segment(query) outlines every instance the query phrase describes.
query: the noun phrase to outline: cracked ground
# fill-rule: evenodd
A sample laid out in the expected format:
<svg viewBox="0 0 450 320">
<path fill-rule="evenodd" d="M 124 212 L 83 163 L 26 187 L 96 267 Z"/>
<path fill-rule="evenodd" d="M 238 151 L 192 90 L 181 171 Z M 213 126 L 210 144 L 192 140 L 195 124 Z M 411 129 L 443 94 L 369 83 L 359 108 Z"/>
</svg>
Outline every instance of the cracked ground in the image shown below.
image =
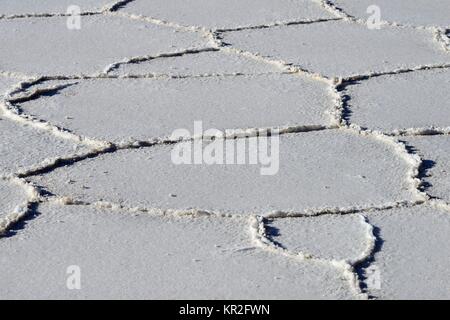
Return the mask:
<svg viewBox="0 0 450 320">
<path fill-rule="evenodd" d="M 194 0 L 119 0 L 0 0 L 0 299 L 32 298 L 245 299 L 450 299 L 450 0 L 377 0 L 381 18 L 379 28 L 368 28 L 368 0 Z M 232 132 L 223 138 L 230 143 L 249 143 L 265 129 L 279 129 L 279 172 L 264 177 L 255 165 L 175 165 L 171 159 L 172 149 L 192 142 L 172 138 L 173 131 L 182 128 L 192 129 L 195 121 L 202 121 L 204 129 L 215 128 Z M 68 290 L 66 269 L 74 265 L 80 267 L 82 290 Z M 80 7 L 80 28 L 70 29 L 67 22 L 74 17 L 66 9 L 72 5 Z"/>
</svg>

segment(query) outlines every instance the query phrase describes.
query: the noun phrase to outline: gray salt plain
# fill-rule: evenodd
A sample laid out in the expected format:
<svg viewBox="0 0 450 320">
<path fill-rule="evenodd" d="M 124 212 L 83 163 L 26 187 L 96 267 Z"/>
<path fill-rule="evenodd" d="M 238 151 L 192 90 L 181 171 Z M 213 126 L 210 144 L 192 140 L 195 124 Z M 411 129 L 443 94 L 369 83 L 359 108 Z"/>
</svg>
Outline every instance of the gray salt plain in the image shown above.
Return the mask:
<svg viewBox="0 0 450 320">
<path fill-rule="evenodd" d="M 382 24 L 378 31 L 366 27 L 368 1 L 337 0 L 327 2 L 311 0 L 255 1 L 195 0 L 131 1 L 118 7 L 119 1 L 98 0 L 57 1 L 2 0 L 0 14 L 0 297 L 8 299 L 31 298 L 242 299 L 450 299 L 450 196 L 450 69 L 448 1 L 379 1 Z M 190 147 L 193 142 L 170 140 L 175 129 L 193 130 L 195 121 L 202 121 L 204 129 L 232 130 L 242 134 L 204 143 L 252 144 L 255 133 L 265 128 L 281 129 L 276 175 L 261 175 L 261 165 L 173 164 L 172 151 Z M 67 29 L 67 8 L 75 3 L 81 10 L 81 30 Z M 66 268 L 75 265 L 81 269 L 81 290 L 68 290 Z"/>
</svg>

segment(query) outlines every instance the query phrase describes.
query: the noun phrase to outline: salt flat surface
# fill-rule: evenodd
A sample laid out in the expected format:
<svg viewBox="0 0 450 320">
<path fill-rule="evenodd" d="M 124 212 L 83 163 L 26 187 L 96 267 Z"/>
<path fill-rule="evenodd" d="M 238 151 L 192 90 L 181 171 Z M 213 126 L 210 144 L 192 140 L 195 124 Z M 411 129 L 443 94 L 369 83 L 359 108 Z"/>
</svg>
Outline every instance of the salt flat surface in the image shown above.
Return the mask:
<svg viewBox="0 0 450 320">
<path fill-rule="evenodd" d="M 197 26 L 212 29 L 220 29 L 235 28 L 244 26 L 261 25 L 274 22 L 283 21 L 314 20 L 334 17 L 325 10 L 321 9 L 319 5 L 311 1 L 301 0 L 283 0 L 275 2 L 268 0 L 249 0 L 245 1 L 233 0 L 229 1 L 223 0 L 197 0 L 188 2 L 181 0 L 158 0 L 148 1 L 138 0 L 130 3 L 123 9 L 124 12 L 146 16 L 161 20 L 174 22 L 181 25 L 190 26 Z"/>
<path fill-rule="evenodd" d="M 264 73 L 275 73 L 281 71 L 279 67 L 236 54 L 226 53 L 219 51 L 208 51 L 205 52 L 186 54 L 179 56 L 159 57 L 146 61 L 129 64 L 122 64 L 116 69 L 111 71 L 110 74 L 119 75 L 136 75 L 157 74 L 179 76 L 211 75 L 216 74 L 245 74 L 250 75 Z"/>
<path fill-rule="evenodd" d="M 11 88 L 17 83 L 21 81 L 17 79 L 11 77 L 5 76 L 0 75 L 0 97 L 2 96 Z"/>
<path fill-rule="evenodd" d="M 2 239 L 0 243 L 2 274 L 9 275 L 0 277 L 0 295 L 4 298 L 68 298 L 72 299 L 93 298 L 177 299 L 278 298 L 292 299 L 307 298 L 328 298 L 351 299 L 352 295 L 339 270 L 330 266 L 305 261 L 303 262 L 257 248 L 251 240 L 248 219 L 236 218 L 192 217 L 168 217 L 145 215 L 132 215 L 126 212 L 106 212 L 81 206 L 60 206 L 44 205 L 39 208 L 40 216 L 27 224 L 27 231 L 19 231 L 15 237 Z M 81 290 L 68 290 L 66 286 L 66 268 L 71 265 L 79 265 L 82 275 Z"/>
<path fill-rule="evenodd" d="M 410 146 L 414 148 L 417 153 L 425 160 L 425 165 L 426 170 L 424 180 L 427 186 L 427 192 L 433 196 L 440 198 L 450 203 L 450 136 L 446 135 L 442 136 L 409 137 L 404 139 Z"/>
<path fill-rule="evenodd" d="M 44 1 L 26 0 L 14 1 L 16 0 L 2 0 L 2 5 L 0 9 L 0 16 L 4 15 L 9 16 L 29 14 L 39 14 L 60 13 L 58 14 L 66 13 L 68 6 L 75 5 L 79 6 L 82 12 L 88 12 L 99 11 L 111 4 L 118 1 L 106 0 L 77 0 L 76 3 L 71 0 L 48 0 Z"/>
<path fill-rule="evenodd" d="M 374 139 L 359 136 L 349 132 L 334 130 L 287 135 L 280 137 L 279 173 L 273 175 L 261 176 L 259 165 L 177 165 L 172 163 L 171 156 L 174 146 L 158 146 L 136 150 L 119 151 L 113 155 L 107 154 L 80 162 L 66 168 L 57 169 L 48 174 L 32 178 L 39 184 L 47 187 L 51 193 L 89 202 L 104 201 L 119 203 L 129 207 L 141 206 L 141 207 L 185 210 L 190 208 L 227 213 L 255 213 L 262 214 L 276 210 L 297 212 L 312 208 L 333 207 L 348 207 L 368 205 L 379 205 L 387 202 L 410 200 L 413 196 L 408 189 L 407 175 L 408 165 L 392 148 Z"/>
<path fill-rule="evenodd" d="M 450 285 L 447 280 L 450 276 L 450 259 L 448 253 L 450 249 L 448 238 L 450 227 L 450 216 L 447 212 L 428 207 L 390 210 L 382 213 L 368 214 L 369 221 L 380 229 L 379 233 L 382 240 L 382 246 L 380 251 L 376 253 L 374 265 L 378 267 L 381 283 L 380 289 L 372 290 L 374 294 L 383 299 L 450 299 Z"/>
<path fill-rule="evenodd" d="M 360 215 L 348 215 L 344 216 L 334 215 L 322 215 L 324 216 L 275 219 L 269 223 L 269 231 L 272 239 L 291 252 L 309 254 L 324 259 L 344 260 L 346 259 L 351 260 L 356 259 L 362 255 L 366 248 L 367 236 L 366 226 L 362 223 Z"/>
<path fill-rule="evenodd" d="M 372 72 L 383 72 L 397 69 L 423 65 L 450 62 L 450 56 L 443 51 L 441 46 L 433 38 L 433 34 L 427 30 L 405 29 L 389 27 L 384 27 L 379 30 L 371 30 L 363 25 L 342 21 L 329 21 L 317 23 L 260 29 L 256 29 L 225 33 L 223 37 L 225 42 L 241 49 L 275 59 L 280 59 L 299 66 L 310 71 L 331 77 L 344 77 L 359 74 L 368 74 Z"/>
<path fill-rule="evenodd" d="M 449 298 L 450 286 L 449 233 L 450 189 L 449 88 L 450 52 L 448 1 L 378 1 L 384 23 L 378 31 L 366 25 L 368 1 L 264 0 L 160 0 L 144 1 L 80 0 L 75 3 L 52 0 L 1 0 L 0 15 L 0 298 L 268 299 L 352 299 Z M 174 156 L 187 151 L 192 142 L 175 142 L 174 130 L 184 129 L 200 138 L 203 132 L 194 132 L 194 121 L 202 121 L 202 129 L 233 129 L 240 136 L 227 135 L 224 154 L 220 155 L 223 139 L 204 140 L 200 164 L 175 164 Z M 277 153 L 276 140 L 258 146 L 258 164 L 251 164 L 249 148 L 266 127 L 282 129 Z M 69 290 L 70 266 L 81 270 L 81 290 Z M 239 146 L 244 148 L 245 164 L 210 164 L 211 159 L 235 162 Z M 79 5 L 82 16 L 66 16 L 68 5 Z M 80 29 L 69 28 L 72 18 L 80 18 Z"/>
<path fill-rule="evenodd" d="M 388 22 L 419 26 L 450 26 L 449 14 L 450 10 L 450 3 L 445 0 L 416 0 L 412 1 L 394 0 L 378 0 L 375 2 L 371 0 L 332 0 L 336 5 L 347 13 L 355 17 L 362 19 L 366 19 L 371 15 L 367 13 L 367 8 L 372 5 L 377 5 L 380 9 L 381 19 Z"/>
<path fill-rule="evenodd" d="M 434 126 L 445 128 L 450 126 L 450 91 L 450 69 L 434 69 L 402 74 L 388 75 L 357 82 L 347 87 L 345 92 L 352 98 L 349 102 L 350 114 L 350 122 L 372 129 L 389 132 L 396 130 L 402 130 L 414 128 L 427 128 Z"/>
<path fill-rule="evenodd" d="M 0 129 L 1 133 L 0 140 L 0 174 L 14 173 L 28 169 L 41 163 L 48 159 L 52 159 L 66 155 L 67 156 L 75 153 L 83 148 L 72 142 L 56 138 L 55 136 L 45 131 L 34 129 L 28 125 L 15 122 L 4 118 L 0 111 Z"/>
<path fill-rule="evenodd" d="M 27 195 L 24 189 L 20 186 L 4 179 L 0 179 L 0 226 L 3 219 L 8 215 L 14 212 L 15 208 L 25 203 L 27 199 Z"/>
<path fill-rule="evenodd" d="M 82 26 L 80 30 L 71 30 L 67 28 L 67 18 L 61 17 L 17 19 L 0 21 L 0 43 L 8 44 L 0 47 L 0 70 L 4 70 L 34 74 L 56 75 L 69 74 L 88 74 L 102 71 L 110 64 L 131 57 L 175 51 L 184 48 L 199 47 L 207 44 L 207 40 L 202 38 L 199 34 L 183 32 L 175 32 L 173 29 L 144 22 L 120 17 L 93 15 L 95 16 L 84 16 L 82 20 Z M 53 53 L 49 54 L 48 48 L 52 48 Z"/>
<path fill-rule="evenodd" d="M 210 77 L 190 79 L 98 79 L 81 81 L 53 82 L 48 83 L 49 87 L 68 83 L 72 85 L 66 87 L 57 94 L 44 97 L 20 104 L 23 111 L 62 127 L 83 135 L 109 141 L 118 141 L 134 139 L 143 140 L 155 137 L 170 136 L 175 129 L 184 128 L 193 131 L 194 121 L 202 120 L 205 131 L 210 128 L 225 129 L 280 126 L 317 125 L 328 125 L 331 119 L 325 112 L 333 107 L 333 100 L 326 83 L 295 75 L 261 75 L 256 76 L 222 77 Z"/>
</svg>

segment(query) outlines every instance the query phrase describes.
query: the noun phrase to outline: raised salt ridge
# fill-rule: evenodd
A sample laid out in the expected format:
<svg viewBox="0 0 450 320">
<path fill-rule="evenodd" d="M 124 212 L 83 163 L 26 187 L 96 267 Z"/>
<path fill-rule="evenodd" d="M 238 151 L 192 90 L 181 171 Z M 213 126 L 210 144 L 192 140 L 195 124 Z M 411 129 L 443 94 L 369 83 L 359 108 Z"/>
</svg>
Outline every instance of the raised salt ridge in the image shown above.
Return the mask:
<svg viewBox="0 0 450 320">
<path fill-rule="evenodd" d="M 25 189 L 21 186 L 17 184 L 12 181 L 9 181 L 0 177 L 0 232 L 2 232 L 3 221 L 10 215 L 17 211 L 19 207 L 24 205 L 27 200 L 27 194 Z"/>
<path fill-rule="evenodd" d="M 332 121 L 327 112 L 333 107 L 333 100 L 327 83 L 299 75 L 277 74 L 247 76 L 191 78 L 181 79 L 162 78 L 126 79 L 100 79 L 65 81 L 64 82 L 52 81 L 40 85 L 49 87 L 68 84 L 52 95 L 44 95 L 38 99 L 32 99 L 19 105 L 24 112 L 84 136 L 110 141 L 147 140 L 151 138 L 170 136 L 174 130 L 184 128 L 193 131 L 194 121 L 201 120 L 205 131 L 210 128 L 225 129 L 300 126 L 328 126 Z"/>
<path fill-rule="evenodd" d="M 368 240 L 367 227 L 359 215 L 325 215 L 310 217 L 304 217 L 273 219 L 268 224 L 266 228 L 271 239 L 286 249 L 295 254 L 301 253 L 321 259 L 334 260 L 356 260 L 362 256 L 366 249 Z"/>
<path fill-rule="evenodd" d="M 384 72 L 414 67 L 422 65 L 450 63 L 450 55 L 444 51 L 441 44 L 434 40 L 433 32 L 426 30 L 420 30 L 409 28 L 397 28 L 386 26 L 378 30 L 371 30 L 367 26 L 345 21 L 329 21 L 318 23 L 295 25 L 262 29 L 256 29 L 225 33 L 223 37 L 225 42 L 237 48 L 256 53 L 269 58 L 282 60 L 299 66 L 304 69 L 330 77 L 348 77 L 354 75 L 369 74 L 373 72 Z"/>
<path fill-rule="evenodd" d="M 397 149 L 369 136 L 362 136 L 346 130 L 329 130 L 285 135 L 279 137 L 279 167 L 277 172 L 277 159 L 273 158 L 270 165 L 213 165 L 173 164 L 172 151 L 177 145 L 162 145 L 134 150 L 123 150 L 78 162 L 68 167 L 63 167 L 41 176 L 32 177 L 34 181 L 48 189 L 53 194 L 72 197 L 76 200 L 88 202 L 104 201 L 118 203 L 130 207 L 140 206 L 146 208 L 186 210 L 194 209 L 233 214 L 268 213 L 274 211 L 296 212 L 326 207 L 356 207 L 377 206 L 398 201 L 414 200 L 415 196 L 411 191 L 408 177 L 411 167 Z M 261 167 L 267 167 L 274 175 L 261 175 Z M 186 147 L 191 148 L 191 143 L 185 143 Z M 236 140 L 230 140 L 233 145 Z"/>
<path fill-rule="evenodd" d="M 183 0 L 154 0 L 150 1 L 140 0 L 129 2 L 122 11 L 127 13 L 149 17 L 164 21 L 168 21 L 181 25 L 202 27 L 210 29 L 224 29 L 269 24 L 276 22 L 302 20 L 314 20 L 328 18 L 334 17 L 326 11 L 321 9 L 320 6 L 312 1 L 300 0 L 280 0 L 276 2 L 269 0 L 217 0 L 213 1 L 207 0 L 196 0 L 187 2 Z"/>
<path fill-rule="evenodd" d="M 358 81 L 346 87 L 345 93 L 350 97 L 349 103 L 349 122 L 374 130 L 384 131 L 388 133 L 405 131 L 414 132 L 414 129 L 437 127 L 442 128 L 450 128 L 450 110 L 449 106 L 450 96 L 450 68 L 442 69 L 438 69 L 396 74 L 370 78 L 366 80 Z"/>
<path fill-rule="evenodd" d="M 55 137 L 54 135 L 44 130 L 37 130 L 25 123 L 19 123 L 6 118 L 0 113 L 0 130 L 2 133 L 0 136 L 0 174 L 7 174 L 23 172 L 47 160 L 58 158 L 71 155 L 84 149 L 76 143 Z"/>
<path fill-rule="evenodd" d="M 372 267 L 374 271 L 369 279 L 371 284 L 370 290 L 372 294 L 382 299 L 450 299 L 450 283 L 445 280 L 450 278 L 450 261 L 448 254 L 450 248 L 448 237 L 450 230 L 450 213 L 430 207 L 423 206 L 419 207 L 397 209 L 368 214 L 369 221 L 379 229 L 380 248 L 375 255 Z"/>
<path fill-rule="evenodd" d="M 450 135 L 442 135 L 440 136 L 405 137 L 404 139 L 413 150 L 423 158 L 424 162 L 423 168 L 424 172 L 423 178 L 426 188 L 426 192 L 432 196 L 442 199 L 448 203 L 450 203 Z"/>
<path fill-rule="evenodd" d="M 305 262 L 268 252 L 255 246 L 249 233 L 249 220 L 244 218 L 190 217 L 152 216 L 147 214 L 135 215 L 123 211 L 111 212 L 80 206 L 59 206 L 44 204 L 37 210 L 42 214 L 29 223 L 26 230 L 19 231 L 15 237 L 2 239 L 0 243 L 2 274 L 0 278 L 0 295 L 4 298 L 22 297 L 27 298 L 77 299 L 90 298 L 179 299 L 270 299 L 274 297 L 289 299 L 353 299 L 351 292 L 339 270 L 329 265 Z M 75 263 L 80 268 L 82 276 L 82 290 L 68 290 L 65 284 L 65 272 L 70 265 Z M 48 275 L 61 273 L 62 277 Z"/>
<path fill-rule="evenodd" d="M 225 74 L 229 75 L 238 74 L 244 74 L 249 75 L 265 73 L 277 73 L 281 72 L 279 66 L 269 64 L 236 54 L 219 51 L 205 51 L 203 52 L 195 52 L 179 55 L 175 54 L 152 58 L 142 61 L 120 65 L 109 73 L 111 74 L 125 76 L 129 75 L 138 76 L 142 76 L 150 74 L 159 75 L 184 76 L 212 75 Z"/>
<path fill-rule="evenodd" d="M 372 15 L 366 11 L 372 5 L 376 5 L 380 10 L 380 18 L 385 21 L 392 23 L 397 23 L 406 25 L 423 26 L 439 26 L 443 27 L 450 26 L 449 11 L 450 13 L 450 2 L 446 0 L 416 0 L 412 1 L 398 0 L 378 0 L 375 2 L 371 0 L 331 0 L 335 4 L 345 12 L 357 18 L 365 20 Z"/>
<path fill-rule="evenodd" d="M 52 17 L 4 20 L 0 20 L 0 43 L 5 44 L 0 47 L 0 71 L 18 72 L 43 75 L 66 75 L 99 73 L 109 65 L 127 58 L 151 54 L 157 54 L 189 48 L 195 48 L 207 46 L 209 41 L 199 34 L 180 31 L 176 32 L 170 28 L 136 20 L 113 16 L 95 15 L 91 16 L 83 16 L 81 20 L 82 26 L 79 30 L 67 29 L 67 17 Z M 48 48 L 52 48 L 50 55 Z"/>
</svg>

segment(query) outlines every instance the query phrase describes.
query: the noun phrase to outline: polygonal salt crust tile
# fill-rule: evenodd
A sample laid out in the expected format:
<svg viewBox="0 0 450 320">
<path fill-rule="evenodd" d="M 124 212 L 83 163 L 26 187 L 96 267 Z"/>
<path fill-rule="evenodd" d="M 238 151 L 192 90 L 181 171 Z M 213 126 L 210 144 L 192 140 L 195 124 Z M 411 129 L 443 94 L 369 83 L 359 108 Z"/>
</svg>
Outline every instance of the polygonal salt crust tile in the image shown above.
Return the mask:
<svg viewBox="0 0 450 320">
<path fill-rule="evenodd" d="M 396 0 L 333 0 L 334 3 L 345 12 L 357 18 L 367 20 L 374 12 L 367 13 L 369 6 L 374 5 L 380 7 L 381 20 L 396 23 L 419 26 L 450 26 L 450 21 L 449 17 L 450 9 L 450 2 L 446 0 L 416 0 L 412 1 Z"/>
<path fill-rule="evenodd" d="M 350 97 L 349 105 L 350 109 L 350 122 L 372 129 L 389 132 L 397 130 L 416 128 L 428 128 L 432 126 L 445 128 L 450 126 L 450 110 L 449 106 L 450 96 L 450 69 L 435 69 L 370 78 L 366 80 L 360 81 L 346 87 L 345 93 Z"/>
<path fill-rule="evenodd" d="M 209 52 L 192 53 L 171 57 L 161 57 L 149 60 L 144 62 L 125 64 L 120 65 L 117 69 L 111 71 L 110 73 L 116 75 L 125 75 L 166 74 L 177 76 L 206 75 L 217 74 L 249 74 L 270 73 L 281 72 L 280 68 L 273 65 L 261 62 L 257 62 L 251 59 L 237 54 L 225 53 L 221 51 L 207 51 Z"/>
<path fill-rule="evenodd" d="M 0 49 L 0 70 L 14 71 L 19 72 L 52 75 L 88 73 L 102 72 L 109 64 L 131 57 L 175 51 L 188 48 L 207 46 L 207 40 L 202 38 L 198 33 L 176 31 L 170 28 L 130 19 L 110 16 L 94 15 L 94 16 L 81 16 L 81 30 L 75 30 L 67 29 L 67 17 L 35 18 L 4 20 L 0 20 L 0 43 L 4 44 Z"/>
<path fill-rule="evenodd" d="M 246 165 L 218 164 L 176 164 L 181 156 L 188 156 L 192 146 L 190 142 L 172 145 L 162 145 L 134 150 L 123 150 L 78 162 L 68 167 L 57 169 L 42 176 L 32 177 L 34 181 L 54 194 L 71 197 L 89 202 L 104 201 L 119 203 L 129 207 L 140 207 L 184 210 L 192 208 L 223 213 L 253 213 L 262 214 L 276 210 L 298 212 L 311 208 L 336 207 L 372 206 L 394 201 L 412 199 L 406 179 L 408 166 L 391 146 L 369 137 L 363 137 L 346 130 L 327 130 L 323 131 L 282 135 L 279 139 L 279 158 L 276 151 L 277 143 L 274 139 L 265 151 L 267 143 L 261 143 L 260 152 L 267 155 L 272 154 L 264 165 L 249 164 L 250 154 L 245 155 Z M 255 138 L 247 139 L 227 139 L 229 146 L 223 147 L 223 141 L 217 139 L 215 145 L 203 145 L 203 159 L 210 163 L 209 156 L 215 146 L 217 151 L 216 161 L 222 159 L 222 163 L 231 163 L 230 158 L 237 155 L 243 143 L 247 152 L 249 143 L 256 143 Z M 225 151 L 220 155 L 220 148 Z"/>
<path fill-rule="evenodd" d="M 13 237 L 2 239 L 0 243 L 2 272 L 9 276 L 0 278 L 0 295 L 5 298 L 68 298 L 72 299 L 95 298 L 173 299 L 285 299 L 319 298 L 352 299 L 349 287 L 339 270 L 331 266 L 300 261 L 263 250 L 254 246 L 249 233 L 249 223 L 247 219 L 211 217 L 184 217 L 154 216 L 146 214 L 134 215 L 123 211 L 107 212 L 80 206 L 63 206 L 41 205 L 38 210 L 42 215 L 28 223 L 27 230 L 20 231 Z M 73 265 L 79 266 L 82 290 L 68 290 L 66 286 L 67 278 L 66 269 Z"/>
<path fill-rule="evenodd" d="M 194 121 L 201 120 L 205 130 L 211 128 L 223 129 L 277 126 L 318 125 L 328 125 L 331 118 L 325 113 L 334 106 L 327 83 L 296 75 L 273 75 L 171 79 L 96 79 L 81 81 L 49 82 L 47 86 L 70 84 L 56 94 L 43 97 L 19 104 L 25 113 L 32 114 L 40 118 L 83 135 L 109 141 L 127 141 L 131 139 L 144 140 L 154 137 L 169 137 L 175 129 L 184 128 L 193 131 Z"/>
<path fill-rule="evenodd" d="M 373 271 L 369 273 L 370 293 L 382 299 L 450 299 L 450 293 L 450 244 L 448 237 L 450 230 L 450 213 L 424 206 L 410 208 L 396 209 L 368 214 L 370 223 L 379 228 L 379 234 L 382 243 L 380 249 L 375 256 L 375 261 L 371 267 Z"/>
<path fill-rule="evenodd" d="M 196 0 L 187 2 L 183 0 L 158 0 L 148 1 L 136 0 L 126 5 L 121 11 L 133 14 L 146 16 L 187 26 L 198 26 L 213 29 L 235 28 L 245 26 L 250 26 L 261 25 L 284 21 L 313 20 L 328 18 L 335 18 L 331 14 L 312 1 L 298 0 L 283 0 L 279 1 L 261 0 L 249 0 L 245 1 L 235 0 Z"/>
<path fill-rule="evenodd" d="M 9 214 L 13 213 L 15 209 L 19 206 L 24 204 L 27 200 L 27 195 L 25 190 L 20 186 L 4 179 L 0 178 L 0 226 L 2 220 Z"/>
<path fill-rule="evenodd" d="M 28 0 L 22 0 L 18 1 L 14 0 L 2 0 L 0 11 L 0 16 L 8 16 L 32 14 L 53 14 L 57 13 L 61 14 L 65 14 L 70 6 L 75 5 L 81 8 L 81 12 L 88 12 L 99 11 L 105 8 L 109 5 L 118 1 L 106 0 L 48 0 L 44 1 Z"/>
<path fill-rule="evenodd" d="M 268 223 L 267 228 L 268 234 L 272 239 L 291 252 L 310 254 L 317 258 L 340 260 L 355 260 L 361 257 L 365 252 L 368 240 L 367 226 L 360 215 L 322 215 L 324 216 L 273 219 Z"/>
<path fill-rule="evenodd" d="M 5 173 L 13 173 L 24 170 L 41 163 L 47 159 L 52 159 L 59 156 L 66 156 L 75 153 L 78 149 L 82 151 L 82 148 L 69 141 L 57 138 L 51 134 L 45 131 L 35 129 L 27 125 L 22 124 L 3 118 L 0 112 L 0 174 Z"/>
<path fill-rule="evenodd" d="M 441 136 L 427 136 L 405 137 L 401 139 L 406 141 L 424 161 L 423 169 L 426 170 L 424 180 L 427 193 L 435 197 L 441 198 L 450 203 L 450 135 L 443 135 Z"/>
<path fill-rule="evenodd" d="M 298 65 L 310 71 L 329 76 L 344 77 L 359 74 L 366 74 L 374 71 L 378 72 L 391 71 L 400 68 L 409 68 L 421 65 L 436 64 L 450 62 L 450 55 L 444 51 L 439 43 L 433 40 L 434 36 L 431 31 L 406 28 L 383 27 L 379 30 L 372 30 L 362 25 L 343 21 L 330 21 L 325 22 L 260 29 L 247 30 L 224 33 L 224 42 L 241 49 Z"/>
</svg>

